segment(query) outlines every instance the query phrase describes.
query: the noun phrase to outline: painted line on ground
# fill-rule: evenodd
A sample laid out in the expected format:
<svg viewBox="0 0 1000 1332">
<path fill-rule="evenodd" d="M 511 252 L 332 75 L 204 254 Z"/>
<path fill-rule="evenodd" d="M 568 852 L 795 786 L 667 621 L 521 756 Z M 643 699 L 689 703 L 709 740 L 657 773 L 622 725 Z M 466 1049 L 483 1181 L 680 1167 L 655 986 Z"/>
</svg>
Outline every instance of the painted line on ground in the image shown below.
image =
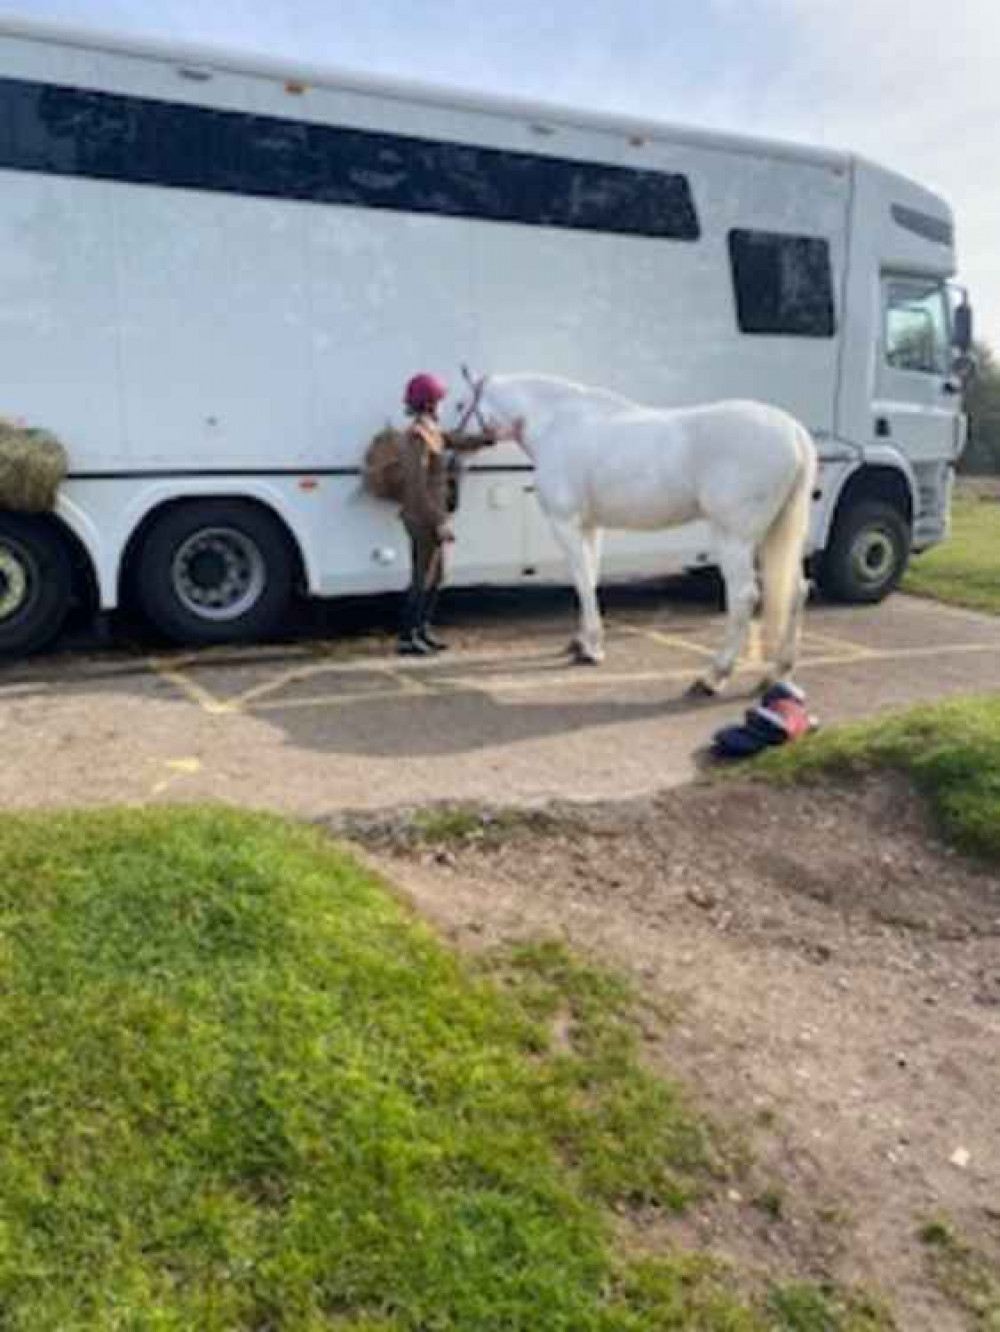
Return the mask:
<svg viewBox="0 0 1000 1332">
<path fill-rule="evenodd" d="M 448 692 L 466 690 L 473 693 L 527 693 L 558 689 L 587 687 L 601 689 L 693 679 L 698 674 L 689 667 L 673 669 L 611 674 L 599 669 L 585 671 L 576 669 L 558 677 L 497 677 L 493 678 L 453 676 L 436 682 L 437 688 L 426 688 L 426 695 L 446 697 Z M 994 645 L 966 644 L 943 647 L 878 651 L 873 649 L 864 658 L 851 654 L 829 654 L 802 659 L 802 671 L 831 666 L 850 666 L 905 659 L 909 657 L 924 658 L 998 651 Z M 253 708 L 253 714 L 317 708 L 347 706 L 376 700 L 381 703 L 411 696 L 411 689 L 401 687 L 394 690 L 353 692 L 269 701 Z M 742 662 L 734 674 L 741 676 L 759 673 L 759 664 Z"/>
<path fill-rule="evenodd" d="M 202 771 L 203 765 L 200 759 L 194 757 L 168 760 L 162 765 L 168 769 L 170 775 L 157 782 L 151 789 L 150 796 L 155 797 L 163 794 L 183 778 L 197 775 Z"/>
<path fill-rule="evenodd" d="M 714 658 L 716 652 L 682 635 L 663 631 L 616 619 L 605 621 L 610 625 L 633 636 L 638 636 L 653 642 L 689 652 L 702 657 Z"/>
<path fill-rule="evenodd" d="M 839 638 L 810 629 L 803 629 L 803 643 L 815 642 L 837 652 L 853 655 L 857 660 L 868 659 L 876 650 L 849 640 Z"/>
<path fill-rule="evenodd" d="M 224 715 L 236 710 L 219 698 L 179 668 L 167 665 L 155 658 L 146 658 L 149 669 L 161 679 L 171 684 L 208 715 Z"/>
<path fill-rule="evenodd" d="M 556 668 L 547 676 L 504 677 L 497 679 L 453 674 L 457 670 L 498 665 L 512 666 L 510 653 L 475 653 L 453 659 L 446 667 L 440 660 L 408 662 L 379 655 L 347 660 L 310 653 L 308 660 L 231 697 L 223 698 L 203 685 L 189 668 L 200 663 L 200 653 L 168 658 L 146 657 L 149 669 L 181 692 L 208 715 L 217 716 L 264 710 L 264 700 L 283 689 L 322 676 L 343 677 L 365 672 L 396 682 L 398 690 L 353 691 L 334 697 L 349 703 L 372 697 L 387 698 L 403 693 L 427 697 L 456 688 L 478 689 L 535 690 L 560 685 L 631 683 L 680 678 L 693 674 L 694 666 L 676 670 L 621 673 L 611 676 L 600 670 L 581 679 L 576 670 L 558 669 L 563 654 L 546 652 L 517 658 L 527 669 L 545 662 Z M 938 657 L 958 653 L 998 652 L 997 644 L 984 643 L 890 649 L 876 649 L 808 629 L 803 636 L 806 646 L 811 642 L 831 648 L 827 654 L 802 656 L 802 667 L 868 663 Z M 613 627 L 633 636 L 703 658 L 714 658 L 714 651 L 682 635 L 676 635 L 616 620 Z M 266 710 L 307 704 L 306 700 L 279 700 L 266 705 Z M 750 655 L 737 670 L 743 672 L 759 668 L 760 660 Z"/>
</svg>

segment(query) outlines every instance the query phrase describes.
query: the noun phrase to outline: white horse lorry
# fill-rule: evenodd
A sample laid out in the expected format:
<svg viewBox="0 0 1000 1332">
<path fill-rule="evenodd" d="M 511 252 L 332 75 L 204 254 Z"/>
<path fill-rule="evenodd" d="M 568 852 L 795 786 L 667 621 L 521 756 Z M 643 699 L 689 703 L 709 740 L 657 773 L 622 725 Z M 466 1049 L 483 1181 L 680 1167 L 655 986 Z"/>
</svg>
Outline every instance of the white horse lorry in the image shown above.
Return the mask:
<svg viewBox="0 0 1000 1332">
<path fill-rule="evenodd" d="M 0 652 L 19 655 L 54 638 L 74 598 L 105 612 L 130 601 L 173 640 L 199 645 L 262 637 L 277 628 L 296 590 L 320 597 L 393 591 L 407 583 L 407 552 L 394 508 L 366 495 L 359 470 L 369 440 L 397 410 L 402 385 L 414 370 L 433 369 L 460 386 L 459 367 L 557 374 L 663 408 L 739 396 L 780 404 L 814 432 L 823 463 L 813 502 L 812 569 L 823 587 L 844 600 L 877 601 L 896 585 L 908 558 L 946 536 L 952 474 L 965 439 L 956 353 L 969 349 L 971 314 L 949 283 L 957 268 L 949 206 L 919 186 L 850 155 L 291 66 L 242 54 L 171 46 L 0 18 L 0 414 L 56 432 L 71 460 L 56 512 L 38 517 L 0 511 Z M 532 493 L 531 465 L 513 442 L 477 457 L 464 479 L 451 583 L 464 586 L 566 579 L 564 563 Z M 680 533 L 611 535 L 604 563 L 611 576 L 647 576 L 713 563 L 696 525 Z"/>
</svg>

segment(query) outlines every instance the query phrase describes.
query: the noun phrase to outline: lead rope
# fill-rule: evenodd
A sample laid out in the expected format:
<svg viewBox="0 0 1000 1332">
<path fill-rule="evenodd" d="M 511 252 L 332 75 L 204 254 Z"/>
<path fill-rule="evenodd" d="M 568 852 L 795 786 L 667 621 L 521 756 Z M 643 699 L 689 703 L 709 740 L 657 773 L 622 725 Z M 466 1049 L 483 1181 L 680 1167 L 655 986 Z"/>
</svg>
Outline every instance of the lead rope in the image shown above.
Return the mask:
<svg viewBox="0 0 1000 1332">
<path fill-rule="evenodd" d="M 473 392 L 469 404 L 461 416 L 455 433 L 463 434 L 469 422 L 474 416 L 481 432 L 486 433 L 486 424 L 480 409 L 480 402 L 486 382 L 486 376 L 476 381 L 467 366 L 463 364 L 462 369 L 463 377 Z M 449 469 L 454 497 L 453 501 L 454 509 L 457 509 L 458 497 L 465 465 L 460 454 L 453 451 L 449 460 Z"/>
<path fill-rule="evenodd" d="M 485 376 L 476 381 L 472 375 L 467 365 L 463 364 L 461 374 L 473 392 L 468 408 L 463 412 L 456 433 L 462 433 L 474 415 L 482 433 L 486 432 L 486 424 L 480 410 L 481 399 L 487 380 Z"/>
</svg>

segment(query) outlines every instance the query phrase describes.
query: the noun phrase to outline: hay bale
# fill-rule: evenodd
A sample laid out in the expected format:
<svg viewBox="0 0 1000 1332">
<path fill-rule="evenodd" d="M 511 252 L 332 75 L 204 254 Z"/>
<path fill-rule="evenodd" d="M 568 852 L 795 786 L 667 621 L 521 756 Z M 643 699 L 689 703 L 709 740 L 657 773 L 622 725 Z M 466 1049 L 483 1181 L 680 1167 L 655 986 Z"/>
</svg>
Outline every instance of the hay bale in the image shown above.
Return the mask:
<svg viewBox="0 0 1000 1332">
<path fill-rule="evenodd" d="M 404 496 L 404 475 L 402 457 L 404 437 L 401 432 L 388 425 L 372 438 L 365 456 L 363 472 L 366 489 L 377 499 L 402 503 Z"/>
<path fill-rule="evenodd" d="M 20 513 L 43 513 L 54 508 L 59 487 L 67 473 L 68 461 L 65 449 L 51 433 L 40 429 L 30 428 L 0 417 L 0 508 Z"/>
</svg>

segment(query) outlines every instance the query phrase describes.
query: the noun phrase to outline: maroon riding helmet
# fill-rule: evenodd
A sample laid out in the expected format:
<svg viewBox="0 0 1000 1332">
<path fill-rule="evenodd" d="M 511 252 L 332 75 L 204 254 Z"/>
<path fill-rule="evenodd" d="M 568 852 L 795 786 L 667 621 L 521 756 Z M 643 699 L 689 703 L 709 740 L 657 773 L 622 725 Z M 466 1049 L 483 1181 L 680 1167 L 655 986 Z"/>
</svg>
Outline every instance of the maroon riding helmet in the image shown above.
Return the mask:
<svg viewBox="0 0 1000 1332">
<path fill-rule="evenodd" d="M 446 384 L 439 378 L 429 373 L 421 372 L 409 380 L 405 392 L 405 404 L 412 412 L 423 412 L 433 409 L 444 399 L 448 391 Z"/>
</svg>

